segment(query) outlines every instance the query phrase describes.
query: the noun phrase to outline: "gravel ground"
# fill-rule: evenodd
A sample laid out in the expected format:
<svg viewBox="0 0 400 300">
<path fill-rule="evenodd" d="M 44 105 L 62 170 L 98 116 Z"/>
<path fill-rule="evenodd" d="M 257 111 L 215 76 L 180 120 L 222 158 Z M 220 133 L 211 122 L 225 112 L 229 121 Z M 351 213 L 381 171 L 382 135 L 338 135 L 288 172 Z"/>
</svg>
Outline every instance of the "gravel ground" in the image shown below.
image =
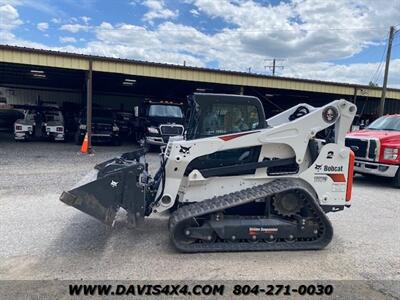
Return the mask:
<svg viewBox="0 0 400 300">
<path fill-rule="evenodd" d="M 242 253 L 184 254 L 178 253 L 169 242 L 166 218 L 146 219 L 145 227 L 131 230 L 127 228 L 124 214 L 119 214 L 115 228 L 109 229 L 90 217 L 57 201 L 61 192 L 74 184 L 96 164 L 119 154 L 133 149 L 135 145 L 124 145 L 120 147 L 97 146 L 95 155 L 87 156 L 79 154 L 79 147 L 71 144 L 39 143 L 14 143 L 2 133 L 0 142 L 0 279 L 93 279 L 214 280 L 286 280 L 291 279 L 316 280 L 400 280 L 400 265 L 399 212 L 400 190 L 391 187 L 389 180 L 355 177 L 352 209 L 329 215 L 335 230 L 333 241 L 325 250 L 317 251 Z M 151 169 L 157 168 L 158 159 L 156 153 L 148 156 Z"/>
</svg>

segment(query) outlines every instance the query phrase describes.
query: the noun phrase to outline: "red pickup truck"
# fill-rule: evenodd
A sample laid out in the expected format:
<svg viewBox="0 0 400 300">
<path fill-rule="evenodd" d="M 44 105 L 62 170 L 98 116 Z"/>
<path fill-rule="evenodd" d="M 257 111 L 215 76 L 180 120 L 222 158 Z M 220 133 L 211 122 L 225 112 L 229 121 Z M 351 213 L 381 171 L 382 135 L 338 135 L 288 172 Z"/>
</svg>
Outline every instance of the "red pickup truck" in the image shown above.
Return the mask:
<svg viewBox="0 0 400 300">
<path fill-rule="evenodd" d="M 355 154 L 355 164 L 354 169 L 355 173 L 378 175 L 376 176 L 392 177 L 396 187 L 400 187 L 400 114 L 382 116 L 374 121 L 365 129 L 349 133 L 346 137 L 346 146 L 351 148 Z"/>
</svg>

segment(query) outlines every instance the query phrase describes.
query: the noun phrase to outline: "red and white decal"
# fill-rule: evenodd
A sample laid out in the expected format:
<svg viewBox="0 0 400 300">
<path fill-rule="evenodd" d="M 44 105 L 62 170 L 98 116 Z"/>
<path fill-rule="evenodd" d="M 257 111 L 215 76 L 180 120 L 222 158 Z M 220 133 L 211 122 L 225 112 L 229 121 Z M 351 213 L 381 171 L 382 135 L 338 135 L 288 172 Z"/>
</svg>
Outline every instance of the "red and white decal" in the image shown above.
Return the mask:
<svg viewBox="0 0 400 300">
<path fill-rule="evenodd" d="M 335 183 L 345 183 L 346 181 L 345 175 L 342 173 L 338 173 L 340 174 L 324 174 L 330 177 Z"/>
<path fill-rule="evenodd" d="M 243 136 L 250 134 L 256 133 L 260 131 L 251 131 L 253 132 L 248 132 L 233 134 L 221 136 L 218 136 L 218 138 L 223 139 L 221 140 L 227 141 Z"/>
</svg>

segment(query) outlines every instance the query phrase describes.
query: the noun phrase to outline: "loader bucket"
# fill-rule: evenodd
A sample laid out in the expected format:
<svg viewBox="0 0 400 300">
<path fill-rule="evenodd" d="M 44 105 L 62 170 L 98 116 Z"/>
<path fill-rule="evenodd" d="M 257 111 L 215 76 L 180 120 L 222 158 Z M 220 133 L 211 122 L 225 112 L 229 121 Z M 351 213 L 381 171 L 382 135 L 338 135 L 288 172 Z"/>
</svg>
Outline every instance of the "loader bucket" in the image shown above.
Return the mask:
<svg viewBox="0 0 400 300">
<path fill-rule="evenodd" d="M 143 219 L 145 211 L 145 200 L 144 189 L 139 183 L 140 177 L 144 169 L 144 165 L 137 160 L 131 160 L 125 159 L 135 157 L 125 154 L 120 157 L 102 163 L 96 166 L 94 170 L 85 177 L 73 188 L 69 191 L 64 191 L 59 199 L 66 204 L 74 207 L 108 225 L 112 225 L 119 208 L 122 207 L 127 210 L 130 221 L 135 224 Z"/>
</svg>

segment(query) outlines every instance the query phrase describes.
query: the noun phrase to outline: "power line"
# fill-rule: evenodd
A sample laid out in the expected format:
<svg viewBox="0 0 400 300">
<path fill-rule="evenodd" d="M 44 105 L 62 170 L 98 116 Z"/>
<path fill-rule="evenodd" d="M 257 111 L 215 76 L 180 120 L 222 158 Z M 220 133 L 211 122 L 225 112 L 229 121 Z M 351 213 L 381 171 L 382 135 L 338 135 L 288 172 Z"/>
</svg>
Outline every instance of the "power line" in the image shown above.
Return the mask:
<svg viewBox="0 0 400 300">
<path fill-rule="evenodd" d="M 383 72 L 382 73 L 383 69 L 382 67 L 381 70 L 380 70 L 375 82 L 375 83 L 379 85 L 379 82 L 381 82 L 381 79 Z M 382 65 L 383 67 L 383 64 Z"/>
<path fill-rule="evenodd" d="M 382 73 L 383 69 L 383 66 L 384 56 L 387 50 L 387 44 L 386 46 L 383 53 L 380 63 L 377 70 L 376 69 L 376 74 L 374 75 L 374 79 L 372 79 L 372 83 L 373 82 L 377 84 L 379 83 Z"/>
<path fill-rule="evenodd" d="M 400 43 L 398 44 L 392 45 L 392 43 L 395 38 L 395 34 L 399 32 L 399 30 L 397 30 L 393 29 L 393 33 L 392 34 L 390 33 L 388 34 L 388 38 L 386 39 L 386 43 L 384 51 L 382 54 L 381 62 L 380 63 L 377 70 L 374 74 L 374 78 L 376 74 L 376 78 L 375 80 L 371 80 L 372 82 L 377 83 L 381 80 L 381 76 L 383 75 L 383 68 L 384 54 L 391 50 L 393 48 L 400 44 Z M 389 45 L 391 49 L 388 49 Z M 392 27 L 395 28 L 395 26 Z"/>
<path fill-rule="evenodd" d="M 384 56 L 385 55 L 388 44 L 388 37 L 386 40 L 385 48 L 383 50 L 379 65 L 378 66 L 376 70 L 373 74 L 370 80 L 370 82 L 376 83 L 377 77 L 378 77 L 380 72 L 381 72 L 381 68 L 383 64 Z"/>
</svg>

